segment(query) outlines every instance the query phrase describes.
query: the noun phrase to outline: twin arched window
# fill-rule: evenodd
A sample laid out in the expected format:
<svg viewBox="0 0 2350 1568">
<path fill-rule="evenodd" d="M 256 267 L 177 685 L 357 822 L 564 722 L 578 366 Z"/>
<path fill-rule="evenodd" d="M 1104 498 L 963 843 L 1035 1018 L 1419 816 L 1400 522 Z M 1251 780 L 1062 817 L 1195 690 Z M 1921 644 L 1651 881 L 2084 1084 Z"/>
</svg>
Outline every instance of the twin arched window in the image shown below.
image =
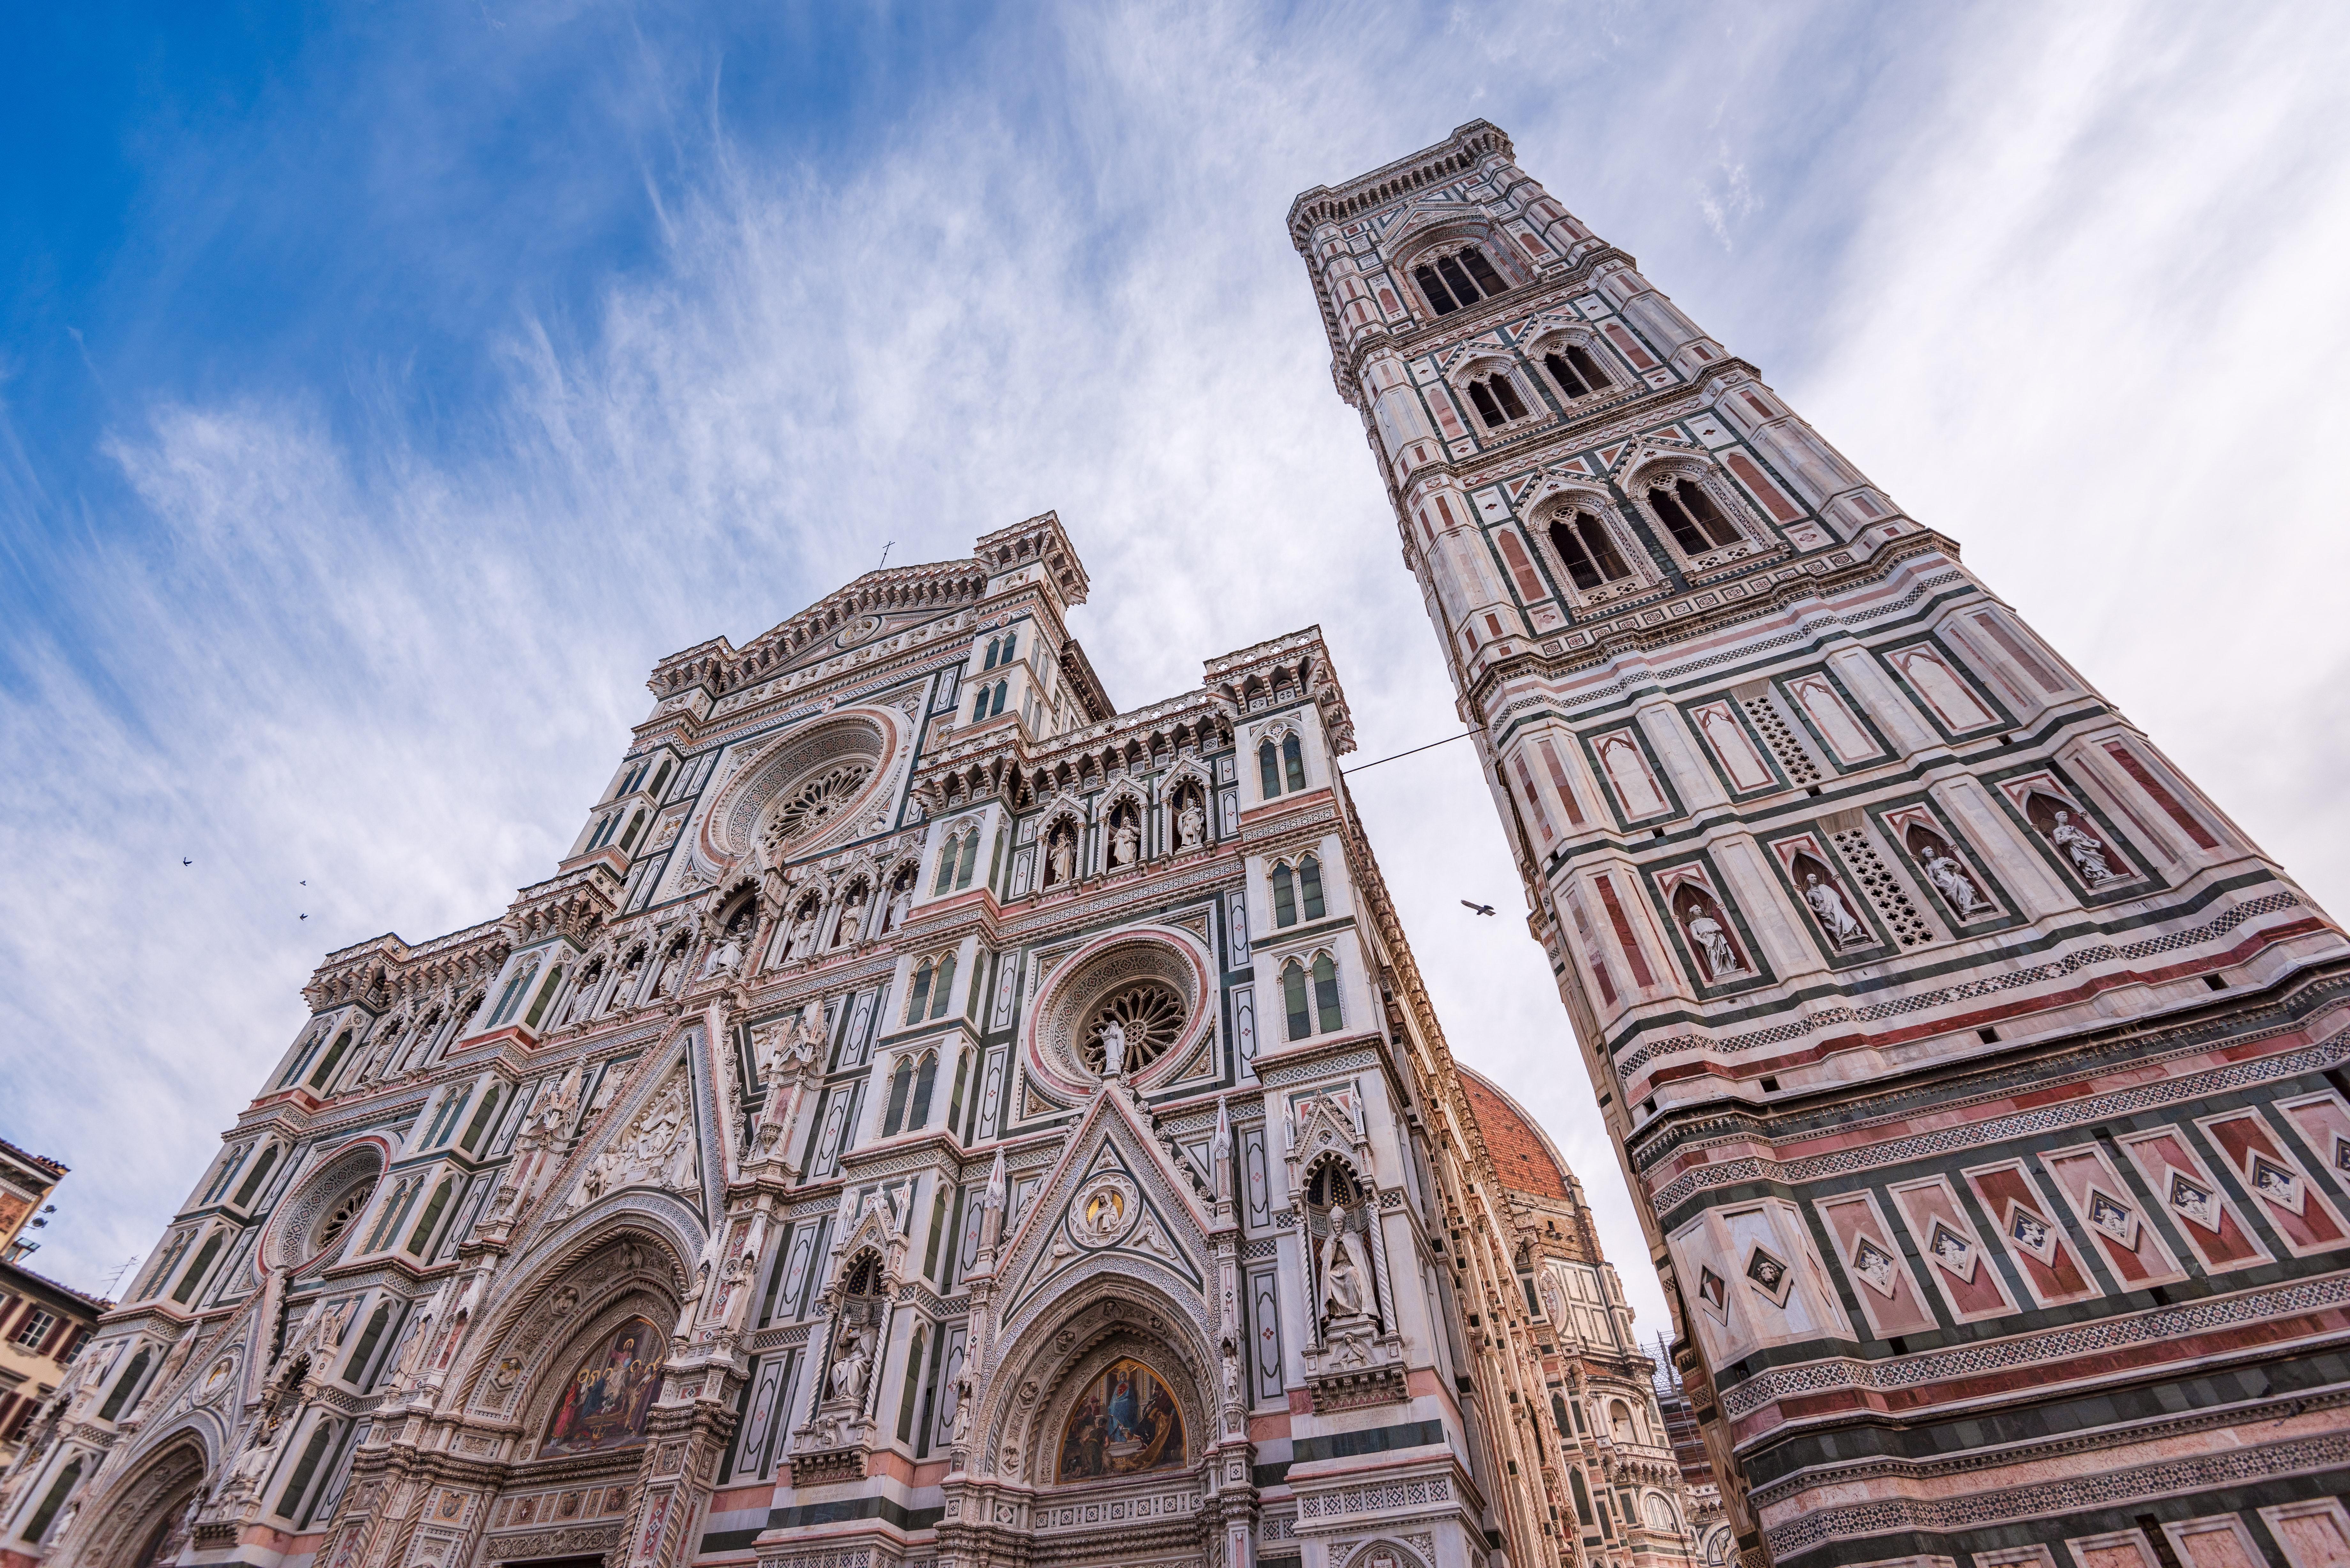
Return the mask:
<svg viewBox="0 0 2350 1568">
<path fill-rule="evenodd" d="M 918 1060 L 911 1055 L 900 1057 L 892 1075 L 881 1136 L 893 1137 L 900 1131 L 920 1130 L 926 1124 L 935 1087 L 937 1061 L 936 1052 L 924 1052 Z"/>
<path fill-rule="evenodd" d="M 917 966 L 910 989 L 904 1022 L 910 1025 L 944 1016 L 956 970 L 956 956 L 950 952 L 936 961 L 925 959 Z"/>
<path fill-rule="evenodd" d="M 972 826 L 964 829 L 961 835 L 948 836 L 941 850 L 932 896 L 970 888 L 974 875 L 979 835 L 977 826 Z"/>
<path fill-rule="evenodd" d="M 1544 364 L 1563 394 L 1570 400 L 1588 396 L 1612 385 L 1595 358 L 1579 345 L 1569 343 L 1544 353 Z"/>
<path fill-rule="evenodd" d="M 1555 516 L 1548 528 L 1550 539 L 1576 588 L 1586 590 L 1600 587 L 1605 582 L 1627 578 L 1632 574 L 1603 523 L 1590 512 L 1577 510 Z"/>
<path fill-rule="evenodd" d="M 983 669 L 992 670 L 1003 663 L 1008 663 L 1017 656 L 1017 629 L 990 642 Z"/>
<path fill-rule="evenodd" d="M 1269 800 L 1285 792 L 1295 792 L 1305 788 L 1301 743 L 1297 735 L 1293 733 L 1283 738 L 1276 752 L 1275 743 L 1269 739 L 1261 743 L 1258 752 L 1263 795 Z"/>
<path fill-rule="evenodd" d="M 1335 963 L 1328 951 L 1317 953 L 1307 966 L 1292 958 L 1283 966 L 1282 974 L 1287 1040 L 1303 1040 L 1316 1033 L 1330 1033 L 1343 1026 Z"/>
<path fill-rule="evenodd" d="M 1687 476 L 1676 476 L 1653 483 L 1648 492 L 1649 504 L 1686 555 L 1694 556 L 1714 548 L 1739 543 L 1742 535 L 1701 486 Z"/>
<path fill-rule="evenodd" d="M 1512 421 L 1525 417 L 1528 411 L 1507 371 L 1497 371 L 1490 377 L 1468 381 L 1465 389 L 1487 428 L 1497 428 Z"/>
<path fill-rule="evenodd" d="M 1508 286 L 1478 248 L 1471 245 L 1457 253 L 1418 265 L 1413 270 L 1413 278 L 1437 315 L 1441 317 L 1480 299 L 1499 295 Z"/>
<path fill-rule="evenodd" d="M 974 703 L 972 722 L 976 722 L 1004 712 L 1008 691 L 1008 681 L 999 680 L 991 687 L 983 685 L 979 689 Z"/>
<path fill-rule="evenodd" d="M 1322 919 L 1326 911 L 1318 859 L 1311 855 L 1303 857 L 1295 870 L 1285 863 L 1275 864 L 1271 876 L 1275 925 L 1284 928 L 1298 923 L 1301 912 L 1306 920 Z"/>
</svg>

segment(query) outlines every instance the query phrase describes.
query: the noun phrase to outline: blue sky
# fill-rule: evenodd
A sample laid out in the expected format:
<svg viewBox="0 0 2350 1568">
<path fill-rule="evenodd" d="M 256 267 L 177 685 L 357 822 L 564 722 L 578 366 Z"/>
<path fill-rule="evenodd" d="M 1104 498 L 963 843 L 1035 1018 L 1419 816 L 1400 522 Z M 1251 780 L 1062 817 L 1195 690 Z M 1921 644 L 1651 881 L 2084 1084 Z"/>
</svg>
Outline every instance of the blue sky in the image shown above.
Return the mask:
<svg viewBox="0 0 2350 1568">
<path fill-rule="evenodd" d="M 1986 575 L 2330 907 L 2350 904 L 2342 826 L 2345 529 L 2334 466 L 2350 317 L 2339 279 L 2350 223 L 2349 16 L 2337 6 L 1451 5 L 639 6 L 493 4 L 78 7 L 18 18 L 0 96 L 12 166 L 0 187 L 0 763 L 16 786 L 0 837 L 0 1135 L 74 1166 L 38 1267 L 89 1286 L 145 1249 L 302 1015 L 297 988 L 324 950 L 391 929 L 414 940 L 491 916 L 553 866 L 643 710 L 653 659 L 721 631 L 741 642 L 877 560 L 954 557 L 980 533 L 1056 507 L 1094 574 L 1077 628 L 1117 700 L 1130 707 L 1197 684 L 1200 659 L 1315 620 L 1329 630 L 1370 759 L 1454 729 L 1443 671 L 1282 223 L 1289 200 L 1490 118 L 1512 132 L 1522 161 Z M 1457 897 L 1519 905 L 1497 828 L 1461 748 L 1366 773 L 1356 786 L 1456 1049 L 1533 1103 L 1582 1170 L 1648 1332 L 1666 1320 L 1538 953 L 1511 920 L 1471 920 Z"/>
</svg>

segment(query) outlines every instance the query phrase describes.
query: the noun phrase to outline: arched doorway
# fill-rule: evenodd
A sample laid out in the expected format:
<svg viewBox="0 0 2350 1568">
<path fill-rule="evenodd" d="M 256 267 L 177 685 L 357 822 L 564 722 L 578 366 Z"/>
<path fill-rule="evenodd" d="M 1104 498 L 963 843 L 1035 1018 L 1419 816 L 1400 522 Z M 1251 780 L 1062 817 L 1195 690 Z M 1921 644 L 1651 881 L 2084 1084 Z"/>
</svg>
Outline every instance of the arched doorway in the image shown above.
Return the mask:
<svg viewBox="0 0 2350 1568">
<path fill-rule="evenodd" d="M 658 1397 L 681 1297 L 681 1269 L 670 1246 L 629 1233 L 606 1236 L 541 1272 L 538 1288 L 526 1289 L 493 1344 L 472 1365 L 467 1413 L 514 1422 L 522 1435 L 514 1465 L 496 1494 L 486 1500 L 486 1530 L 475 1562 L 512 1568 L 563 1568 L 597 1562 L 619 1543 L 641 1466 L 650 1411 Z"/>
<path fill-rule="evenodd" d="M 159 1568 L 176 1560 L 187 1543 L 192 1528 L 192 1506 L 206 1469 L 204 1450 L 192 1433 L 172 1441 L 109 1495 L 92 1516 L 95 1521 L 78 1560 L 99 1568 Z"/>
<path fill-rule="evenodd" d="M 1206 1507 L 1209 1451 L 1217 1436 L 1214 1387 L 1191 1322 L 1149 1302 L 1127 1286 L 1068 1308 L 1049 1326 L 1023 1336 L 1035 1348 L 1006 1357 L 991 1393 L 993 1478 L 1034 1488 L 1029 1524 L 1038 1558 L 1184 1568 L 1208 1562 L 1212 1521 Z"/>
</svg>

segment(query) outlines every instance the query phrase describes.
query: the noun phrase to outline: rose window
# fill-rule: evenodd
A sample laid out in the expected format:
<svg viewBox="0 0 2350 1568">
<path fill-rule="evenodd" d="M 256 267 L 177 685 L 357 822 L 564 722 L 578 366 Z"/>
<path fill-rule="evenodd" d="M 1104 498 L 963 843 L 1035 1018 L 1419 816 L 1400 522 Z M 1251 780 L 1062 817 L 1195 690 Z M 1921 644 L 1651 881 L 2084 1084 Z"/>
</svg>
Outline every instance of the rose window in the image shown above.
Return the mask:
<svg viewBox="0 0 2350 1568">
<path fill-rule="evenodd" d="M 1081 1037 L 1080 1054 L 1086 1064 L 1097 1074 L 1107 1072 L 1107 1063 L 1104 1036 L 1114 1023 L 1121 1033 L 1123 1044 L 1120 1071 L 1129 1075 L 1159 1059 L 1180 1035 L 1188 1014 L 1183 1000 L 1171 986 L 1149 979 L 1118 990 L 1101 1001 L 1087 1020 Z"/>
<path fill-rule="evenodd" d="M 837 763 L 797 782 L 774 809 L 768 830 L 769 843 L 775 845 L 790 842 L 830 820 L 851 803 L 874 774 L 872 764 L 860 760 Z"/>
<path fill-rule="evenodd" d="M 322 1251 L 330 1247 L 342 1236 L 363 1210 L 374 1191 L 374 1183 L 370 1181 L 355 1188 L 346 1194 L 320 1225 L 313 1242 L 312 1251 Z"/>
</svg>

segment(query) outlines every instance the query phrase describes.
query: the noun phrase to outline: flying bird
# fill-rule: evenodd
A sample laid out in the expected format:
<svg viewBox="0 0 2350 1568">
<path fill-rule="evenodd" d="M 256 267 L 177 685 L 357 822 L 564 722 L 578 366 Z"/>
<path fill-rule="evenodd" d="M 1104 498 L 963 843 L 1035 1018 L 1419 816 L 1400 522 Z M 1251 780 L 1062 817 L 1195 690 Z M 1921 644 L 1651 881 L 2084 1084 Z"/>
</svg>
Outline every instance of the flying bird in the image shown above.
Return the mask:
<svg viewBox="0 0 2350 1568">
<path fill-rule="evenodd" d="M 1495 915 L 1495 909 L 1488 904 L 1481 904 L 1466 899 L 1459 900 L 1463 907 L 1470 909 L 1477 915 L 1492 917 Z"/>
<path fill-rule="evenodd" d="M 191 867 L 192 863 L 192 859 L 183 857 L 182 863 L 182 867 Z"/>
<path fill-rule="evenodd" d="M 307 920 L 307 913 L 303 913 L 298 916 L 299 920 Z"/>
</svg>

